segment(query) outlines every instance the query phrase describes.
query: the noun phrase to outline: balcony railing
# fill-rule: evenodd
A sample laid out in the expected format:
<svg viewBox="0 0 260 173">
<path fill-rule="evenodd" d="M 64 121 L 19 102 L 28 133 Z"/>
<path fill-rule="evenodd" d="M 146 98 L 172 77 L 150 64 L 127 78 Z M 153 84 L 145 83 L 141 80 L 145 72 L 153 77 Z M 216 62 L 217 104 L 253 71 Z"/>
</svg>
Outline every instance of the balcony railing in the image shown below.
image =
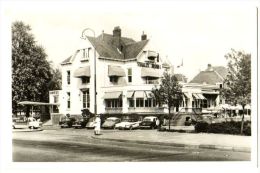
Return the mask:
<svg viewBox="0 0 260 173">
<path fill-rule="evenodd" d="M 128 112 L 131 113 L 136 113 L 140 112 L 149 113 L 164 113 L 164 107 L 130 107 L 129 109 L 128 107 Z"/>
<path fill-rule="evenodd" d="M 106 107 L 105 109 L 106 113 L 122 113 L 122 107 Z"/>
</svg>

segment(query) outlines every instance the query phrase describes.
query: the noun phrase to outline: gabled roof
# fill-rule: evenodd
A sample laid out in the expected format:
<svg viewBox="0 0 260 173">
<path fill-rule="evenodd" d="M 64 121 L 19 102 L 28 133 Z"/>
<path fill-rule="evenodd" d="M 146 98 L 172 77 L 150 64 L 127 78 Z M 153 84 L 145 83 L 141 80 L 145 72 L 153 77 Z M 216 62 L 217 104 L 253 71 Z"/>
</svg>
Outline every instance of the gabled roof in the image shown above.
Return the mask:
<svg viewBox="0 0 260 173">
<path fill-rule="evenodd" d="M 223 82 L 223 79 L 214 71 L 201 71 L 198 75 L 193 78 L 189 83 L 197 83 L 204 84 L 202 83 L 210 84 L 214 84 L 218 83 Z"/>
<path fill-rule="evenodd" d="M 91 43 L 96 49 L 96 50 L 101 57 L 105 57 L 120 60 L 125 60 L 130 59 L 138 57 L 137 56 L 144 47 L 148 42 L 150 40 L 145 40 L 137 42 L 132 39 L 124 37 L 114 37 L 113 35 L 107 34 L 103 34 L 103 36 L 101 35 L 96 38 L 92 37 L 87 37 Z M 122 51 L 118 48 L 118 44 L 122 45 Z"/>
<path fill-rule="evenodd" d="M 71 62 L 71 60 L 72 56 L 69 57 L 62 62 L 61 64 L 66 64 Z"/>
<path fill-rule="evenodd" d="M 212 68 L 213 69 L 209 70 L 202 71 L 192 79 L 189 83 L 198 83 L 203 84 L 203 83 L 215 85 L 217 83 L 222 83 L 224 79 L 228 73 L 228 71 L 225 67 L 221 66 L 212 67 Z"/>
</svg>

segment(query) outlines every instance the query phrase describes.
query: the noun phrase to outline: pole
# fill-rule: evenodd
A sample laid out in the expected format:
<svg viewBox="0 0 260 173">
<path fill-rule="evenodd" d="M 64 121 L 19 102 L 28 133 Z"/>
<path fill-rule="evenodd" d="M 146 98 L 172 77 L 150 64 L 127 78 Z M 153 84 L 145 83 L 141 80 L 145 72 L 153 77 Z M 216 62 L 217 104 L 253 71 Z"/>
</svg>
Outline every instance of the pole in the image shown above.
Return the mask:
<svg viewBox="0 0 260 173">
<path fill-rule="evenodd" d="M 93 46 L 94 48 L 94 114 L 97 115 L 97 98 L 96 83 L 96 50 L 95 46 Z M 82 31 L 82 35 L 81 38 L 86 40 L 86 36 L 87 37 L 85 33 L 85 31 L 90 30 L 93 34 L 95 39 L 95 32 L 94 30 L 90 28 L 87 28 Z"/>
</svg>

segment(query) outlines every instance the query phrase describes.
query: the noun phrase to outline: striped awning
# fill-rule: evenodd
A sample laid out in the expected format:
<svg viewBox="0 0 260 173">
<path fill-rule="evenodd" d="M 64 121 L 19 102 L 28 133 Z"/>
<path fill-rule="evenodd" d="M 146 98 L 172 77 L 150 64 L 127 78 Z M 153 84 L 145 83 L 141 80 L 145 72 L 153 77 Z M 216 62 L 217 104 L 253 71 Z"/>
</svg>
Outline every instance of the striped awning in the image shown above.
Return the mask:
<svg viewBox="0 0 260 173">
<path fill-rule="evenodd" d="M 127 98 L 132 98 L 134 93 L 134 91 L 127 91 Z"/>
<path fill-rule="evenodd" d="M 135 91 L 134 95 L 136 99 L 137 98 L 144 98 L 145 96 L 145 92 L 143 91 Z"/>
<path fill-rule="evenodd" d="M 105 93 L 103 98 L 106 99 L 115 99 L 119 98 L 122 94 L 122 92 L 120 91 L 116 91 L 118 92 L 107 92 Z"/>
<path fill-rule="evenodd" d="M 190 97 L 188 93 L 184 93 L 182 94 L 186 97 L 185 98 L 189 99 L 189 97 Z"/>
<path fill-rule="evenodd" d="M 195 94 L 202 100 L 206 100 L 206 98 L 200 93 Z"/>
<path fill-rule="evenodd" d="M 151 77 L 160 78 L 162 75 L 162 73 L 160 69 L 150 68 L 142 67 L 141 72 L 141 77 Z"/>
<path fill-rule="evenodd" d="M 194 98 L 198 100 L 200 100 L 200 97 L 196 94 L 194 93 L 192 94 L 193 98 Z"/>
<path fill-rule="evenodd" d="M 74 77 L 78 77 L 76 78 L 83 77 L 90 77 L 91 76 L 90 73 L 90 66 L 85 66 L 87 67 L 81 67 L 75 70 L 74 75 Z"/>
<path fill-rule="evenodd" d="M 147 98 L 151 98 L 155 95 L 150 91 L 145 91 L 146 97 Z"/>
<path fill-rule="evenodd" d="M 118 76 L 122 77 L 126 76 L 125 73 L 124 69 L 122 67 L 118 66 L 113 66 L 109 65 L 108 68 L 108 76 Z"/>
</svg>

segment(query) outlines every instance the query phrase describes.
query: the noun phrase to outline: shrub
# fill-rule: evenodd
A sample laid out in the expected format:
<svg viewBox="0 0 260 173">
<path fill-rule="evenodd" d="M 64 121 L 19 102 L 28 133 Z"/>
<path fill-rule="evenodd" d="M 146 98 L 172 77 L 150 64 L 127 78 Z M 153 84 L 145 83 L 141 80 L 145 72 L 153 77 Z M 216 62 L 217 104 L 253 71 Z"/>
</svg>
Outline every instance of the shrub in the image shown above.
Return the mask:
<svg viewBox="0 0 260 173">
<path fill-rule="evenodd" d="M 195 126 L 195 132 L 199 133 L 200 132 L 216 133 L 227 134 L 240 134 L 241 122 L 236 122 L 232 121 L 230 122 L 225 122 L 212 124 L 208 124 L 205 122 L 198 122 Z M 244 125 L 243 134 L 249 136 L 251 135 L 251 123 L 249 122 L 245 122 Z"/>
<path fill-rule="evenodd" d="M 207 132 L 208 130 L 208 126 L 210 125 L 206 122 L 197 122 L 195 126 L 195 132 L 199 133 L 200 132 Z"/>
</svg>

